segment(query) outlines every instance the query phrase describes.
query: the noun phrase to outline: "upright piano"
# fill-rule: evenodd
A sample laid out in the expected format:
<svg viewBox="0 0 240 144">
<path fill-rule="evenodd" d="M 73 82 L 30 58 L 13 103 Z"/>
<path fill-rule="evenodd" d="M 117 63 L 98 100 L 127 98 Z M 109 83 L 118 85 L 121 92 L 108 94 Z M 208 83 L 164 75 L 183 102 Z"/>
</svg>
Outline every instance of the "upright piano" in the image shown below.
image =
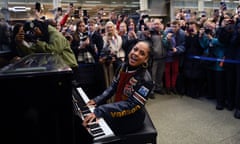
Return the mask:
<svg viewBox="0 0 240 144">
<path fill-rule="evenodd" d="M 1 122 L 0 126 L 1 136 L 0 143 L 17 144 L 21 143 L 26 144 L 75 144 L 74 125 L 72 106 L 72 71 L 63 61 L 60 56 L 44 53 L 45 54 L 40 53 L 38 54 L 32 54 L 25 57 L 15 63 L 3 67 L 0 71 L 0 104 Z"/>
</svg>

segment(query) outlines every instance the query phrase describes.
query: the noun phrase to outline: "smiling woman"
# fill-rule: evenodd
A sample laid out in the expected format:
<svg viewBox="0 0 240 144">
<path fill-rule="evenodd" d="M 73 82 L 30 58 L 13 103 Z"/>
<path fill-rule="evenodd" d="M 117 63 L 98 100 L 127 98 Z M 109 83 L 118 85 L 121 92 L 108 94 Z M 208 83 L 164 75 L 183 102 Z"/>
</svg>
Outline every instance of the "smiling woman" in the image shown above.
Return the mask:
<svg viewBox="0 0 240 144">
<path fill-rule="evenodd" d="M 143 123 L 145 118 L 144 106 L 152 90 L 153 86 L 153 82 L 150 74 L 147 69 L 148 64 L 147 64 L 150 59 L 152 51 L 151 50 L 151 45 L 146 41 L 138 41 L 128 55 L 128 62 L 121 64 L 116 72 L 115 76 L 110 86 L 100 95 L 91 100 L 86 104 L 89 106 L 96 106 L 94 112 L 87 115 L 83 121 L 83 125 L 87 127 L 88 123 L 90 123 L 99 118 L 104 118 L 116 135 L 123 134 L 136 131 L 143 127 Z M 105 104 L 107 100 L 114 96 L 115 94 L 115 102 Z"/>
</svg>

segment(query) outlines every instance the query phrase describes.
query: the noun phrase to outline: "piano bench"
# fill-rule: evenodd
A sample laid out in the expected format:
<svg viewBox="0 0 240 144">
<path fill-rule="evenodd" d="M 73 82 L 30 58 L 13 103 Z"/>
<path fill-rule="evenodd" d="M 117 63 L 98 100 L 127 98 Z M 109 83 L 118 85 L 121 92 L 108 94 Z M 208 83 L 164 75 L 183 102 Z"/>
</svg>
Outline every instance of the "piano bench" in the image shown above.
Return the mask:
<svg viewBox="0 0 240 144">
<path fill-rule="evenodd" d="M 132 143 L 141 144 L 156 144 L 157 142 L 157 131 L 146 109 L 145 108 L 146 115 L 144 123 L 144 127 L 140 130 L 134 133 L 132 133 L 120 136 L 121 141 L 119 142 L 122 144 L 134 144 Z"/>
</svg>

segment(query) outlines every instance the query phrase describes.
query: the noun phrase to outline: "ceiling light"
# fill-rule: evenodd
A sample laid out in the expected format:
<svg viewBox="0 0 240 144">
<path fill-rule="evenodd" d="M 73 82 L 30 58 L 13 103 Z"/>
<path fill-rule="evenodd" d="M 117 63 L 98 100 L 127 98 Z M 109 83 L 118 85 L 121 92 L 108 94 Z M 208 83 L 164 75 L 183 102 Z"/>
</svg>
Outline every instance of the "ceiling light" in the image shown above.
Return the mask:
<svg viewBox="0 0 240 144">
<path fill-rule="evenodd" d="M 100 1 L 85 1 L 85 3 L 90 4 L 100 4 L 102 2 Z"/>
</svg>

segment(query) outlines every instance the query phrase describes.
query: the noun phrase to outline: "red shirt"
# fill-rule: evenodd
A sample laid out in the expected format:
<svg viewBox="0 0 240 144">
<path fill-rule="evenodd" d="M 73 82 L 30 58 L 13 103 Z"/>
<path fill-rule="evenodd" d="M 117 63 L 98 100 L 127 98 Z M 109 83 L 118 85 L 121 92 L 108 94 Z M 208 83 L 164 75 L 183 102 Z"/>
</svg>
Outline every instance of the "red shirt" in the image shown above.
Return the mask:
<svg viewBox="0 0 240 144">
<path fill-rule="evenodd" d="M 124 88 L 126 88 L 128 84 L 128 82 L 130 86 L 131 84 L 129 82 L 129 79 L 136 73 L 134 72 L 131 73 L 127 72 L 121 72 L 120 75 L 119 81 L 115 97 L 115 102 L 119 101 L 126 100 L 127 96 L 125 96 L 123 92 L 124 90 Z"/>
</svg>

